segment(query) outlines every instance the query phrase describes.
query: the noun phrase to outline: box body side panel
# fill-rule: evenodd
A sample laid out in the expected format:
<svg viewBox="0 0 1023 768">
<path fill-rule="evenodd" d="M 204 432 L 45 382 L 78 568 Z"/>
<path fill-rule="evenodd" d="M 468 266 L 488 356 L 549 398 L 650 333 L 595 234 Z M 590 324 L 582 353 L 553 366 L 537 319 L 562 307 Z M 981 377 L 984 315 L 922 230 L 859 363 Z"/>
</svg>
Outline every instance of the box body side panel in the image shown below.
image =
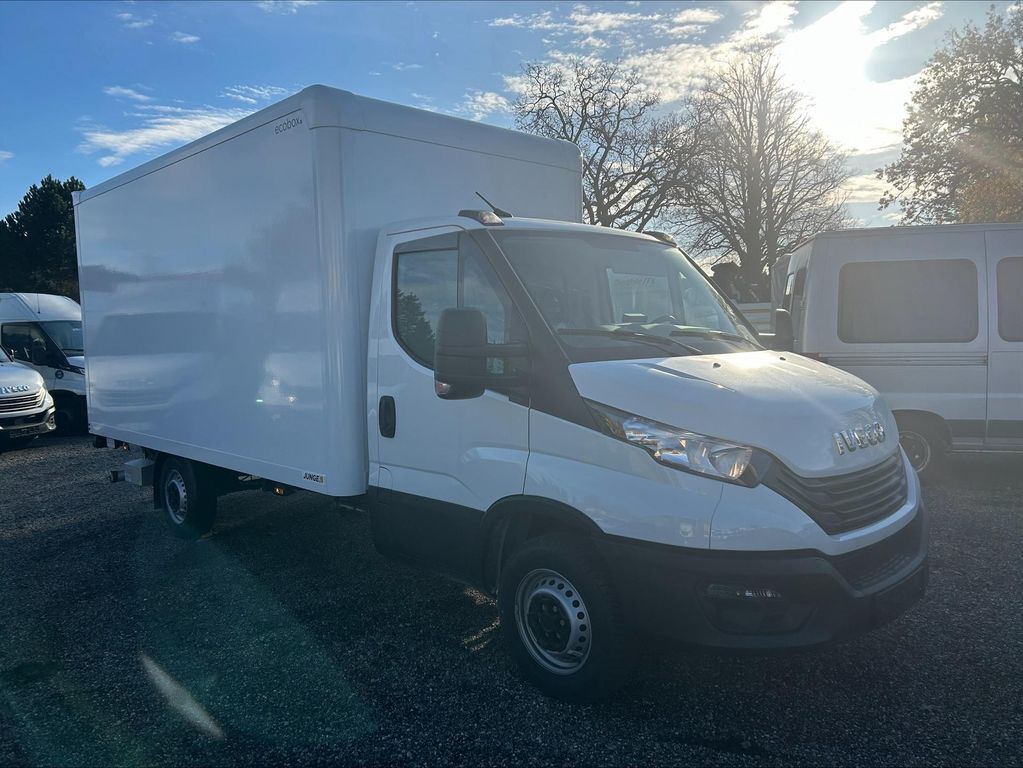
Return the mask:
<svg viewBox="0 0 1023 768">
<path fill-rule="evenodd" d="M 325 334 L 310 130 L 299 123 L 280 131 L 279 124 L 266 124 L 82 202 L 77 208 L 81 287 L 88 366 L 88 400 L 92 432 L 302 487 L 325 492 L 330 474 L 325 440 L 330 428 L 325 419 Z"/>
</svg>

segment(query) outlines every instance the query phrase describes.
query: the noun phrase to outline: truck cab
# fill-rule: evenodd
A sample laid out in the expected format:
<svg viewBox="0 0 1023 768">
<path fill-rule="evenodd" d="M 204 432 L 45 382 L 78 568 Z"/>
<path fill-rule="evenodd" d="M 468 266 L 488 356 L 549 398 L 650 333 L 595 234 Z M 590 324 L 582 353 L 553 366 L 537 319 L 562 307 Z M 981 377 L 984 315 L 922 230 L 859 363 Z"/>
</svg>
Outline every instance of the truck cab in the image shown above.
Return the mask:
<svg viewBox="0 0 1023 768">
<path fill-rule="evenodd" d="M 30 368 L 14 360 L 4 349 L 0 348 L 0 451 L 25 446 L 39 435 L 53 431 L 56 427 L 54 419 L 55 408 L 53 400 L 46 388 L 42 376 Z"/>
<path fill-rule="evenodd" d="M 811 645 L 869 628 L 914 602 L 926 582 L 926 539 L 917 478 L 900 448 L 895 418 L 874 389 L 847 373 L 799 355 L 764 350 L 754 330 L 676 246 L 656 237 L 581 225 L 467 212 L 457 219 L 414 222 L 387 227 L 378 242 L 369 330 L 368 421 L 372 522 L 379 549 L 497 591 L 504 621 L 519 631 L 519 650 L 541 686 L 568 697 L 585 688 L 574 675 L 588 665 L 593 623 L 577 604 L 584 597 L 592 611 L 618 611 L 627 624 L 692 642 L 735 649 Z M 614 584 L 617 604 L 602 603 L 596 572 Z M 573 537 L 586 542 L 594 559 L 565 554 Z"/>
<path fill-rule="evenodd" d="M 77 302 L 65 296 L 33 293 L 0 293 L 0 343 L 16 360 L 29 366 L 40 374 L 54 400 L 57 426 L 62 432 L 82 431 L 86 424 L 85 365 L 81 310 Z"/>
</svg>

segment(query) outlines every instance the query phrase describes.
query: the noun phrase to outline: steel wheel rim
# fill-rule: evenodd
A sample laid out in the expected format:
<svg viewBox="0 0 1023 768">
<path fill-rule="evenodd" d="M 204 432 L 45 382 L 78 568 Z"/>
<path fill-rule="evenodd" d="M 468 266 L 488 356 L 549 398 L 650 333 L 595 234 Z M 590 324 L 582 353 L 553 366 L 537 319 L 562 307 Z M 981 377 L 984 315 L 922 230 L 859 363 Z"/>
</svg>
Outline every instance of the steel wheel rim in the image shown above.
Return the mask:
<svg viewBox="0 0 1023 768">
<path fill-rule="evenodd" d="M 912 431 L 900 431 L 900 444 L 910 460 L 911 465 L 918 473 L 924 470 L 930 462 L 932 454 L 932 449 L 929 442 L 919 433 Z"/>
<path fill-rule="evenodd" d="M 589 612 L 581 595 L 571 582 L 553 570 L 537 569 L 527 574 L 519 583 L 515 600 L 515 621 L 522 642 L 534 660 L 550 673 L 568 675 L 576 672 L 586 663 L 592 644 L 592 630 Z"/>
<path fill-rule="evenodd" d="M 187 489 L 183 477 L 177 469 L 173 469 L 169 474 L 165 483 L 164 496 L 165 508 L 172 521 L 177 524 L 184 524 L 187 515 L 188 503 Z"/>
</svg>

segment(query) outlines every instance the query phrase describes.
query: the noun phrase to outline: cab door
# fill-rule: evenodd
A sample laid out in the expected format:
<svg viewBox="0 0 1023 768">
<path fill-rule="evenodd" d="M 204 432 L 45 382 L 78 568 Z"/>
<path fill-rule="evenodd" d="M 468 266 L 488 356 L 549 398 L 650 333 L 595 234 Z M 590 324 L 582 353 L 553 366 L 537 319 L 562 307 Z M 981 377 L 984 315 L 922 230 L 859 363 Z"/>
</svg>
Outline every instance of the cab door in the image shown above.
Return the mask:
<svg viewBox="0 0 1023 768">
<path fill-rule="evenodd" d="M 1023 448 L 1023 230 L 997 230 L 986 232 L 988 285 L 989 333 L 987 428 L 985 446 L 991 448 Z"/>
<path fill-rule="evenodd" d="M 376 442 L 376 463 L 371 455 L 371 477 L 377 477 L 372 517 L 376 546 L 386 553 L 416 561 L 457 576 L 473 579 L 479 564 L 479 532 L 483 514 L 496 500 L 523 492 L 528 451 L 528 403 L 513 392 L 486 391 L 481 397 L 449 401 L 436 396 L 433 370 L 434 334 L 441 311 L 448 308 L 478 308 L 486 316 L 489 343 L 525 342 L 525 330 L 504 286 L 469 232 L 450 232 L 425 236 L 422 232 L 391 240 L 376 286 L 378 311 L 373 312 L 373 336 L 376 346 L 375 386 L 369 429 Z"/>
</svg>

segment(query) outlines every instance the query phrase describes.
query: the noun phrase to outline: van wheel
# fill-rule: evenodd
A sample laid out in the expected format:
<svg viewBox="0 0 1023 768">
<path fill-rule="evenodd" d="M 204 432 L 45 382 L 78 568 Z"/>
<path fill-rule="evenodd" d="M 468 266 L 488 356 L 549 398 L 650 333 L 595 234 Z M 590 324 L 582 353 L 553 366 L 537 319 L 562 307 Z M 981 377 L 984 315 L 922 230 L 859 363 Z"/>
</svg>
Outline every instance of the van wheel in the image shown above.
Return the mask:
<svg viewBox="0 0 1023 768">
<path fill-rule="evenodd" d="M 922 481 L 929 482 L 936 479 L 947 456 L 948 448 L 945 438 L 938 427 L 932 422 L 925 419 L 909 417 L 897 418 L 900 444 Z"/>
<path fill-rule="evenodd" d="M 205 479 L 206 473 L 191 461 L 177 457 L 169 457 L 162 463 L 159 491 L 160 504 L 166 522 L 174 535 L 186 539 L 196 539 L 209 532 L 212 527 L 216 512 L 217 497 L 212 491 L 211 484 Z"/>
<path fill-rule="evenodd" d="M 576 538 L 564 535 L 550 535 L 528 540 L 513 554 L 502 570 L 498 593 L 498 603 L 502 632 L 511 653 L 525 677 L 547 695 L 570 702 L 588 703 L 606 696 L 625 682 L 633 661 L 629 652 L 629 632 L 619 603 L 601 565 L 591 550 Z"/>
</svg>

